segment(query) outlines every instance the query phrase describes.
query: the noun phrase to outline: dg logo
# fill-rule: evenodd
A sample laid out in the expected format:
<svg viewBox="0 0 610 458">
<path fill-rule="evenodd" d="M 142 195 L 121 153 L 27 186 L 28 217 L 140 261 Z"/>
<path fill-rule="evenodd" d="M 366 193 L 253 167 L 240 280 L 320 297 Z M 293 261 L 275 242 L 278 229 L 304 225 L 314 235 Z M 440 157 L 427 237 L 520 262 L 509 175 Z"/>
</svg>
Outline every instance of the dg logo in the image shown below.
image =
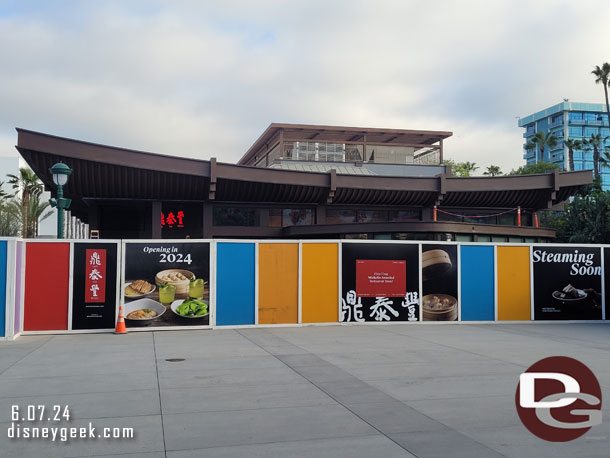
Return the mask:
<svg viewBox="0 0 610 458">
<path fill-rule="evenodd" d="M 602 394 L 600 384 L 591 370 L 581 362 L 572 358 L 560 356 L 555 356 L 540 360 L 521 374 L 515 397 L 518 415 L 525 426 L 530 432 L 542 439 L 554 442 L 567 442 L 582 436 L 592 427 L 602 423 Z"/>
</svg>

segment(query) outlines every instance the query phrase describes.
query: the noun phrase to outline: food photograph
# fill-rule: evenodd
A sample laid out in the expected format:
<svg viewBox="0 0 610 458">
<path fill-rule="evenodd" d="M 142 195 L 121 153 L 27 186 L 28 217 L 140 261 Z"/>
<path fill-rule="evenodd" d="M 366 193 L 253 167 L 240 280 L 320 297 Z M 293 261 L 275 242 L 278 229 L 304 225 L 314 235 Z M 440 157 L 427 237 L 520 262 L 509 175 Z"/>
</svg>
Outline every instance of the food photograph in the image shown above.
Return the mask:
<svg viewBox="0 0 610 458">
<path fill-rule="evenodd" d="M 209 300 L 210 296 L 209 279 L 209 243 L 146 243 L 128 242 L 125 247 L 123 297 L 124 316 L 127 327 L 207 326 L 210 322 L 209 317 L 210 311 Z"/>
<path fill-rule="evenodd" d="M 457 245 L 435 244 L 422 244 L 422 309 L 423 321 L 458 321 L 458 287 L 457 264 Z"/>
<path fill-rule="evenodd" d="M 602 264 L 601 249 L 597 247 L 587 247 L 533 246 L 532 251 L 534 298 L 534 320 L 598 320 L 602 318 Z"/>
</svg>

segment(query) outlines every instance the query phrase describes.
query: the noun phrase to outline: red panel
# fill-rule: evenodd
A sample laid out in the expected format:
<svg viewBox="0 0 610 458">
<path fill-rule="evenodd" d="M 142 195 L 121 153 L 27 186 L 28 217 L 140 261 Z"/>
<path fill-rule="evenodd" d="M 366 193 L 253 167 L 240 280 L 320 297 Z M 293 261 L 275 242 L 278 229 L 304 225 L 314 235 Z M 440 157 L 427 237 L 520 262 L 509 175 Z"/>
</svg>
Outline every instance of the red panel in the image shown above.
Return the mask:
<svg viewBox="0 0 610 458">
<path fill-rule="evenodd" d="M 68 330 L 69 278 L 70 248 L 69 243 L 37 243 L 31 242 L 26 244 L 26 258 L 24 312 L 24 331 L 59 330 Z"/>
<path fill-rule="evenodd" d="M 406 292 L 406 261 L 402 260 L 356 260 L 356 293 L 358 297 L 404 297 Z"/>
</svg>

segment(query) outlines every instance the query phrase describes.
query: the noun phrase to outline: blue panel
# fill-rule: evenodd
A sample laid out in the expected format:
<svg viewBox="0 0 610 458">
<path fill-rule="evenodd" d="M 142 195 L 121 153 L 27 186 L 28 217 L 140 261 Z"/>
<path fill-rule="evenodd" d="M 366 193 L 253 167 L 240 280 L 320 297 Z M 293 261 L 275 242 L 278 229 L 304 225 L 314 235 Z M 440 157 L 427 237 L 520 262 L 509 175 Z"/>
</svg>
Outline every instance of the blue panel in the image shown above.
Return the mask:
<svg viewBox="0 0 610 458">
<path fill-rule="evenodd" d="M 7 281 L 7 249 L 8 243 L 5 241 L 1 241 L 0 244 L 0 338 L 5 336 L 6 303 Z"/>
<path fill-rule="evenodd" d="M 495 317 L 494 308 L 494 250 L 493 246 L 461 246 L 461 319 L 464 321 L 493 321 Z"/>
<path fill-rule="evenodd" d="M 217 276 L 216 325 L 241 325 L 254 324 L 255 320 L 255 243 L 217 243 Z"/>
</svg>

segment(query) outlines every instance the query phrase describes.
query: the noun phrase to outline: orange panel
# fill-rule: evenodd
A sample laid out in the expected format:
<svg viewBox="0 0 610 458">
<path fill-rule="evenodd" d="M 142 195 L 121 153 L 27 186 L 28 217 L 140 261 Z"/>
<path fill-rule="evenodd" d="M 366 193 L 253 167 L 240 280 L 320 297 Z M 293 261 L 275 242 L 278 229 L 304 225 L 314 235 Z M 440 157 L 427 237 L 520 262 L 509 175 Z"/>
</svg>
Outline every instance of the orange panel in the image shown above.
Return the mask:
<svg viewBox="0 0 610 458">
<path fill-rule="evenodd" d="M 302 244 L 302 323 L 321 323 L 338 322 L 338 244 Z"/>
<path fill-rule="evenodd" d="M 258 320 L 259 324 L 290 324 L 298 322 L 298 244 L 292 243 L 278 243 L 271 244 L 260 243 L 259 248 L 259 311 Z"/>
<path fill-rule="evenodd" d="M 529 247 L 509 246 L 498 246 L 497 250 L 498 294 L 498 320 L 511 321 L 531 321 L 530 269 L 530 251 Z"/>
</svg>

